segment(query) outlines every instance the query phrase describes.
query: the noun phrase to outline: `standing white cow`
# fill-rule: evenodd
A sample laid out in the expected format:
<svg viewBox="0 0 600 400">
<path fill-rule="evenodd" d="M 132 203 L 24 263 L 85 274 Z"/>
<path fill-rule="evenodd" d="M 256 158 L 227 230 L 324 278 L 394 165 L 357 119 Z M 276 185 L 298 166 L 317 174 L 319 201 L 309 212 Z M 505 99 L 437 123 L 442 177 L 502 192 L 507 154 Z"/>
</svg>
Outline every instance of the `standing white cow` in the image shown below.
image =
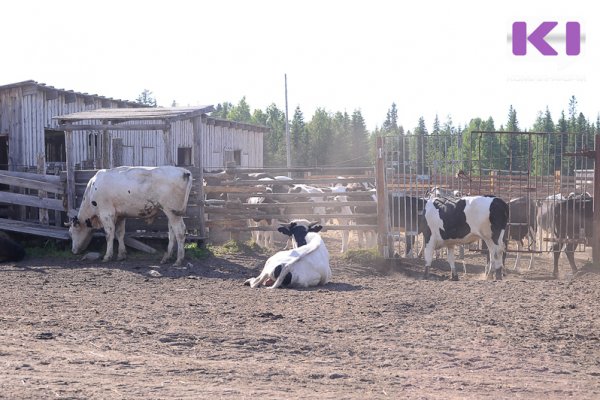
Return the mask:
<svg viewBox="0 0 600 400">
<path fill-rule="evenodd" d="M 112 169 L 101 169 L 89 181 L 77 216 L 69 222 L 69 231 L 72 241 L 72 252 L 77 255 L 88 247 L 92 237 L 92 230 L 103 228 L 106 234 L 107 248 L 103 261 L 109 261 L 113 255 L 113 244 L 116 232 L 118 243 L 118 260 L 126 259 L 126 251 L 124 242 L 125 228 L 125 218 L 130 217 L 141 217 L 151 222 L 160 209 L 168 217 L 169 241 L 167 250 L 161 262 L 165 263 L 170 257 L 176 240 L 178 245 L 176 266 L 181 265 L 184 257 L 185 225 L 183 220 L 192 184 L 192 175 L 187 169 L 171 166 L 160 167 L 120 167 Z"/>
</svg>

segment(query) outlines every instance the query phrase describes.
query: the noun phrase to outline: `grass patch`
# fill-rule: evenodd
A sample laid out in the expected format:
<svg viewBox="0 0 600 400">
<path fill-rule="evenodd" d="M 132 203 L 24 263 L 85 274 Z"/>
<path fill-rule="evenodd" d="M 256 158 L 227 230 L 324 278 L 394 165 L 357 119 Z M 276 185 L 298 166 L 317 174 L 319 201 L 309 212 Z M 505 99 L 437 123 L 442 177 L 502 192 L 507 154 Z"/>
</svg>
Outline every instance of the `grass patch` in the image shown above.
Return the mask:
<svg viewBox="0 0 600 400">
<path fill-rule="evenodd" d="M 213 245 L 208 245 L 207 248 L 213 255 L 217 256 L 237 254 L 252 254 L 261 251 L 260 247 L 251 241 L 243 243 L 232 240 L 230 240 L 219 246 Z"/>
<path fill-rule="evenodd" d="M 37 258 L 43 258 L 47 257 L 56 258 L 74 258 L 79 257 L 73 254 L 68 246 L 66 248 L 64 244 L 62 245 L 52 240 L 47 240 L 42 243 L 35 243 L 27 245 L 25 248 L 26 253 L 28 257 Z"/>
<path fill-rule="evenodd" d="M 209 257 L 212 255 L 211 250 L 203 246 L 199 246 L 197 242 L 192 243 L 186 243 L 184 246 L 187 257 L 194 259 L 204 259 Z"/>
<path fill-rule="evenodd" d="M 377 249 L 350 249 L 344 254 L 343 258 L 349 261 L 361 264 L 362 263 L 373 262 L 371 261 L 379 260 L 380 258 L 377 253 Z"/>
</svg>

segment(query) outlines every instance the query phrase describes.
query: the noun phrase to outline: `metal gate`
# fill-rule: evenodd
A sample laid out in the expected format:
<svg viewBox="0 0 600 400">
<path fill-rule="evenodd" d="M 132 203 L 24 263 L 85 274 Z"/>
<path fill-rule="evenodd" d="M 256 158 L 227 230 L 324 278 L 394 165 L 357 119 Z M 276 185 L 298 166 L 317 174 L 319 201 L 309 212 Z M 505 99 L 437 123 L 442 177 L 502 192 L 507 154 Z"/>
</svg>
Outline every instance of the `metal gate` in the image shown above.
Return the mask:
<svg viewBox="0 0 600 400">
<path fill-rule="evenodd" d="M 384 257 L 405 257 L 409 249 L 419 248 L 422 243 L 421 229 L 424 222 L 421 218 L 425 199 L 434 189 L 439 196 L 482 195 L 495 195 L 508 202 L 517 199 L 521 200 L 509 204 L 512 212 L 508 230 L 528 229 L 527 224 L 531 224 L 536 236 L 527 235 L 521 248 L 516 241 L 509 241 L 507 252 L 549 252 L 556 243 L 571 243 L 579 251 L 585 251 L 592 238 L 592 227 L 591 200 L 594 190 L 594 139 L 592 134 L 522 132 L 496 132 L 474 131 L 462 134 L 420 135 L 404 135 L 379 138 L 377 144 L 377 169 L 379 210 L 380 251 Z M 513 216 L 524 213 L 526 220 L 513 220 Z"/>
</svg>

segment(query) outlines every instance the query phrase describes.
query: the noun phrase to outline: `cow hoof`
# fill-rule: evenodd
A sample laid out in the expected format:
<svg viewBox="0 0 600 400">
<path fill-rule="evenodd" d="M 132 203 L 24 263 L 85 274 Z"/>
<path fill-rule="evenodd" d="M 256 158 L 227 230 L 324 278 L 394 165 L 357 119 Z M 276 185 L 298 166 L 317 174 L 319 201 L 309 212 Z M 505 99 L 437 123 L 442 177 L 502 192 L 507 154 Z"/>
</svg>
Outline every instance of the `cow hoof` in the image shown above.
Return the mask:
<svg viewBox="0 0 600 400">
<path fill-rule="evenodd" d="M 102 260 L 103 263 L 111 261 L 111 259 L 109 258 L 104 257 Z"/>
<path fill-rule="evenodd" d="M 498 282 L 499 281 L 503 279 L 503 276 L 502 269 L 499 269 L 495 271 L 495 278 Z"/>
<path fill-rule="evenodd" d="M 124 261 L 126 259 L 126 255 L 120 255 L 117 257 L 117 261 Z"/>
<path fill-rule="evenodd" d="M 457 273 L 453 274 L 451 274 L 451 280 L 454 281 L 459 281 L 459 278 Z"/>
</svg>

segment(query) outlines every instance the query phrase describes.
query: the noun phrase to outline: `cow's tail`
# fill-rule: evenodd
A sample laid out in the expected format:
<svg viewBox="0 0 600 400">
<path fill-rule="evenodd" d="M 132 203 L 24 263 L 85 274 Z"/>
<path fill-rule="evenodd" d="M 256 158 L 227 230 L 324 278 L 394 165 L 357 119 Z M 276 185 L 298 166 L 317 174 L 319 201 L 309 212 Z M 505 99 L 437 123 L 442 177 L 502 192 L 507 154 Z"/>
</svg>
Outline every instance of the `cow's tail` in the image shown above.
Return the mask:
<svg viewBox="0 0 600 400">
<path fill-rule="evenodd" d="M 192 173 L 188 170 L 184 170 L 183 176 L 183 180 L 186 181 L 187 184 L 185 192 L 184 201 L 182 205 L 182 210 L 184 214 L 186 211 L 190 193 L 192 188 L 193 180 Z"/>
</svg>

